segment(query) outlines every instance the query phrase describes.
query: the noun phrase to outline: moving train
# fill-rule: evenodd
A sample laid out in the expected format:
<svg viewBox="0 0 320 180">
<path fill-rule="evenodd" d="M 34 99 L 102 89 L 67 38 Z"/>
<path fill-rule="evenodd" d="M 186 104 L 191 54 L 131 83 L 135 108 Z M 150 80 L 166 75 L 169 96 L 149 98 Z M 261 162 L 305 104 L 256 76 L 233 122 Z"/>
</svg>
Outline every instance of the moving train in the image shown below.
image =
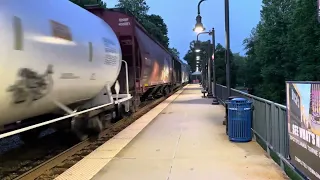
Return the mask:
<svg viewBox="0 0 320 180">
<path fill-rule="evenodd" d="M 82 8 L 66 0 L 30 0 L 26 1 L 16 0 L 1 0 L 0 5 L 0 68 L 1 75 L 0 94 L 0 134 L 10 132 L 33 125 L 54 121 L 55 127 L 67 127 L 71 129 L 82 139 L 87 129 L 102 130 L 104 125 L 102 116 L 110 115 L 112 119 L 116 119 L 128 112 L 135 112 L 141 102 L 160 96 L 165 96 L 175 89 L 184 85 L 189 81 L 189 67 L 153 38 L 147 32 L 131 13 L 121 9 L 105 9 L 93 6 Z M 20 133 L 24 141 L 36 138 L 44 126 Z"/>
</svg>

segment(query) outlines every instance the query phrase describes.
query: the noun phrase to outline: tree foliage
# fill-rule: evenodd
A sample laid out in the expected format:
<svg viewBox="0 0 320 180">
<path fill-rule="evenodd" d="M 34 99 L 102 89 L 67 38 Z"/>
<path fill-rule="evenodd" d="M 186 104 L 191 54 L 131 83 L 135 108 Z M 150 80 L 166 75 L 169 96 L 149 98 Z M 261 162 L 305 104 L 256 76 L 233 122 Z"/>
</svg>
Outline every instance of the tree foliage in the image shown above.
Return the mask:
<svg viewBox="0 0 320 180">
<path fill-rule="evenodd" d="M 184 58 L 188 63 L 190 67 L 192 72 L 196 71 L 196 56 L 200 56 L 200 60 L 199 62 L 200 66 L 199 71 L 203 71 L 207 65 L 208 60 L 210 57 L 211 59 L 213 46 L 210 43 L 210 51 L 209 48 L 209 41 L 199 41 L 200 52 L 195 52 L 195 47 L 196 41 L 192 41 L 191 43 L 190 41 L 189 49 Z M 217 44 L 216 48 L 215 49 L 215 58 L 214 60 L 216 72 L 216 77 L 217 83 L 224 85 L 226 85 L 226 75 L 225 54 L 225 49 L 221 44 Z M 236 87 L 237 81 L 237 68 L 232 52 L 230 52 L 231 70 L 231 85 L 232 87 Z M 236 58 L 244 58 L 237 54 L 239 57 Z M 213 70 L 212 72 L 211 70 L 212 74 L 213 76 Z"/>
<path fill-rule="evenodd" d="M 188 63 L 190 67 L 192 72 L 195 72 L 196 70 L 196 56 L 200 56 L 200 60 L 199 63 L 201 64 L 199 69 L 201 72 L 204 66 L 202 64 L 205 62 L 203 61 L 207 61 L 208 57 L 206 53 L 208 48 L 208 42 L 203 42 L 199 41 L 199 46 L 201 50 L 201 53 L 196 53 L 195 50 L 196 41 L 191 41 L 189 45 L 189 49 L 185 56 L 184 57 L 184 61 L 185 59 Z"/>
<path fill-rule="evenodd" d="M 119 2 L 116 6 L 116 7 L 121 8 L 123 8 L 131 12 L 144 27 L 148 32 L 151 36 L 152 36 L 160 43 L 167 48 L 169 47 L 168 29 L 162 17 L 158 15 L 152 14 L 150 15 L 148 14 L 149 8 L 145 0 L 119 0 Z"/>
<path fill-rule="evenodd" d="M 98 4 L 100 7 L 107 8 L 107 5 L 104 1 L 100 0 L 69 0 L 72 2 L 82 7 L 85 7 L 87 5 L 94 5 Z"/>
<path fill-rule="evenodd" d="M 320 62 L 319 58 L 320 52 L 320 27 L 317 21 L 317 4 L 315 0 L 311 1 L 283 0 L 263 0 L 263 4 L 262 8 L 260 21 L 256 28 L 253 29 L 250 37 L 244 40 L 246 51 L 246 68 L 241 71 L 246 74 L 245 81 L 248 87 L 254 88 L 254 94 L 281 103 L 285 103 L 285 81 L 289 80 L 308 81 L 313 81 L 320 80 L 320 75 L 317 71 L 320 67 Z"/>
<path fill-rule="evenodd" d="M 151 15 L 147 15 L 142 21 L 142 23 L 148 32 L 157 40 L 163 45 L 167 48 L 169 47 L 169 43 L 168 32 L 167 26 L 161 16 L 152 14 Z"/>
<path fill-rule="evenodd" d="M 214 61 L 216 72 L 216 79 L 218 84 L 226 85 L 226 71 L 225 54 L 226 50 L 222 45 L 218 43 L 215 49 L 215 57 Z M 237 82 L 237 68 L 234 57 L 234 56 L 231 50 L 229 55 L 230 57 L 230 71 L 231 75 L 230 76 L 231 80 L 230 84 L 232 88 L 236 88 Z"/>
<path fill-rule="evenodd" d="M 175 48 L 171 48 L 169 49 L 171 53 L 177 57 L 181 56 L 180 55 L 180 52 Z"/>
<path fill-rule="evenodd" d="M 145 0 L 119 0 L 119 2 L 115 7 L 119 8 L 123 8 L 131 12 L 138 20 L 142 20 L 142 19 L 146 18 L 148 12 L 150 8 L 147 4 Z"/>
</svg>

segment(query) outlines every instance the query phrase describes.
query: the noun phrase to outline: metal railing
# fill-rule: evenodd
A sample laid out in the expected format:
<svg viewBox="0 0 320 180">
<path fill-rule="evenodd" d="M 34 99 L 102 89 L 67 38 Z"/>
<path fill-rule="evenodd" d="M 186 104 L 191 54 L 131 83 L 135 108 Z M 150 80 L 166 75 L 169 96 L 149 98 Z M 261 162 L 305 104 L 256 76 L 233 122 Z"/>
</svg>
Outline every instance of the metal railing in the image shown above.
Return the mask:
<svg viewBox="0 0 320 180">
<path fill-rule="evenodd" d="M 286 106 L 258 97 L 239 91 L 240 90 L 231 89 L 231 96 L 242 97 L 252 101 L 254 107 L 253 114 L 253 121 L 252 130 L 255 136 L 257 137 L 265 143 L 267 147 L 266 150 L 270 156 L 270 149 L 277 154 L 280 159 L 280 166 L 284 169 L 284 163 L 293 168 L 287 160 L 289 159 L 289 146 L 288 125 L 286 117 Z M 227 88 L 224 86 L 216 84 L 216 95 L 220 102 L 224 104 L 225 100 L 227 100 Z"/>
</svg>

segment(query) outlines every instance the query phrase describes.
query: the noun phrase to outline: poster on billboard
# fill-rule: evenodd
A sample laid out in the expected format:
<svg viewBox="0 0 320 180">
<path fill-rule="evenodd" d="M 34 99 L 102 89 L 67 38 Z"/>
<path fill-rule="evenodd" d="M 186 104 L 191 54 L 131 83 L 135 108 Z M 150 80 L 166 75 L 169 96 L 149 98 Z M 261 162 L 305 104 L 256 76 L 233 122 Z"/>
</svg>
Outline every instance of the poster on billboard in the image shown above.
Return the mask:
<svg viewBox="0 0 320 180">
<path fill-rule="evenodd" d="M 317 7 L 318 19 L 319 24 L 320 22 L 320 0 L 318 0 Z"/>
<path fill-rule="evenodd" d="M 286 82 L 287 104 L 287 117 L 288 121 L 289 143 L 289 150 L 292 164 L 310 179 L 320 179 L 320 82 Z"/>
</svg>

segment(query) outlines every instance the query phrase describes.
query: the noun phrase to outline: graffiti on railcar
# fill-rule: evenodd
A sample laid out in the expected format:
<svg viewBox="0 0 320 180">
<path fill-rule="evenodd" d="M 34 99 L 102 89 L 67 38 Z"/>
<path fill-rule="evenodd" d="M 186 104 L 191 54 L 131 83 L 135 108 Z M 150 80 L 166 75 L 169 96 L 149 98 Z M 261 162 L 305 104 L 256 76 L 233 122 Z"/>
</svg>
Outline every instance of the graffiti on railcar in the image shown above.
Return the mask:
<svg viewBox="0 0 320 180">
<path fill-rule="evenodd" d="M 43 74 L 39 74 L 33 70 L 28 68 L 20 68 L 17 74 L 18 77 L 15 83 L 8 88 L 7 91 L 12 93 L 12 99 L 14 104 L 18 104 L 26 102 L 32 102 L 40 99 L 44 97 L 51 91 L 53 84 L 52 73 L 53 75 L 53 65 L 48 65 L 47 68 Z"/>
<path fill-rule="evenodd" d="M 170 59 L 166 57 L 167 58 L 164 58 L 163 68 L 162 69 L 160 79 L 161 77 L 160 81 L 165 83 L 169 82 L 170 78 L 169 80 L 169 67 L 170 69 L 169 63 Z"/>
</svg>

